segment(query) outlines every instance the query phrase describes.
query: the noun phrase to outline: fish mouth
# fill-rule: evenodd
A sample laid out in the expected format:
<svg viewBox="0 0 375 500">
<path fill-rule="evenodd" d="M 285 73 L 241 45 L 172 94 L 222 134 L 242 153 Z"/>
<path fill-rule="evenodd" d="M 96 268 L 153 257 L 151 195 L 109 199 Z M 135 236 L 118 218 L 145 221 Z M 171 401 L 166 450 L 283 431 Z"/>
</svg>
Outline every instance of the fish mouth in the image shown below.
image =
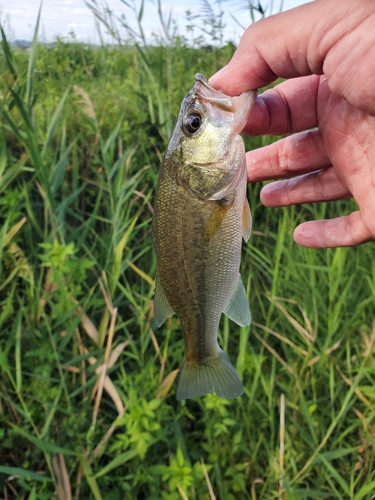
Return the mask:
<svg viewBox="0 0 375 500">
<path fill-rule="evenodd" d="M 253 90 L 244 92 L 238 96 L 229 96 L 209 85 L 208 80 L 200 73 L 195 74 L 195 84 L 186 96 L 183 103 L 184 115 L 186 114 L 186 110 L 191 107 L 196 108 L 202 107 L 206 108 L 205 104 L 210 105 L 219 110 L 229 113 L 238 115 L 238 122 L 243 123 L 243 127 L 247 121 L 247 117 L 251 111 L 255 102 L 257 91 Z M 236 130 L 237 133 L 243 129 Z"/>
<path fill-rule="evenodd" d="M 208 103 L 221 110 L 235 114 L 237 106 L 234 104 L 239 97 L 231 97 L 226 95 L 222 92 L 211 87 L 205 77 L 198 72 L 195 76 L 196 82 L 184 99 L 183 103 L 183 107 L 185 110 L 191 107 L 198 108 L 204 104 L 202 103 Z"/>
<path fill-rule="evenodd" d="M 220 122 L 221 120 L 230 122 L 233 134 L 241 133 L 247 122 L 247 119 L 253 108 L 256 99 L 257 91 L 253 90 L 247 91 L 237 96 L 229 96 L 222 92 L 213 88 L 201 73 L 196 73 L 195 78 L 196 82 L 194 86 L 186 97 L 186 103 L 188 108 L 190 103 L 190 106 L 198 108 L 204 108 L 210 119 Z M 226 113 L 228 118 L 224 118 Z"/>
<path fill-rule="evenodd" d="M 210 86 L 206 78 L 200 73 L 196 73 L 195 78 L 196 82 L 200 82 L 201 83 L 207 88 L 211 90 L 216 90 L 212 87 Z"/>
<path fill-rule="evenodd" d="M 207 80 L 201 73 L 197 73 L 195 76 L 196 83 L 193 89 L 195 92 L 197 97 L 225 111 L 233 113 L 236 110 L 232 98 L 217 90 L 210 86 Z M 205 88 L 209 92 L 211 95 L 204 91 Z M 202 89 L 203 85 L 204 89 Z"/>
</svg>

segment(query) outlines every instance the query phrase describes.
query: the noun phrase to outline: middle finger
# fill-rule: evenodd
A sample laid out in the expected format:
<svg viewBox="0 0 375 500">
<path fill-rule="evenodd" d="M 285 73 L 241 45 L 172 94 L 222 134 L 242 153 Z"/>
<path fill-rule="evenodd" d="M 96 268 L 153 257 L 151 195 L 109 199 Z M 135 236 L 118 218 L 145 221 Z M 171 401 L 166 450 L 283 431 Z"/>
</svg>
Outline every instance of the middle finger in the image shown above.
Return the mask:
<svg viewBox="0 0 375 500">
<path fill-rule="evenodd" d="M 248 181 L 251 182 L 293 177 L 330 166 L 330 162 L 326 154 L 321 134 L 319 130 L 311 130 L 284 138 L 272 144 L 246 153 Z"/>
<path fill-rule="evenodd" d="M 260 197 L 262 202 L 265 206 L 271 207 L 290 206 L 288 205 L 326 201 L 333 201 L 352 197 L 351 193 L 338 177 L 333 167 L 324 169 L 299 176 L 292 179 L 277 181 L 269 184 L 262 189 Z"/>
<path fill-rule="evenodd" d="M 306 77 L 296 78 L 282 82 L 273 88 L 266 91 L 257 98 L 254 108 L 249 117 L 248 122 L 243 131 L 244 134 L 251 135 L 282 135 L 290 133 L 303 131 L 317 126 L 317 97 L 321 77 L 317 75 L 312 75 Z"/>
</svg>

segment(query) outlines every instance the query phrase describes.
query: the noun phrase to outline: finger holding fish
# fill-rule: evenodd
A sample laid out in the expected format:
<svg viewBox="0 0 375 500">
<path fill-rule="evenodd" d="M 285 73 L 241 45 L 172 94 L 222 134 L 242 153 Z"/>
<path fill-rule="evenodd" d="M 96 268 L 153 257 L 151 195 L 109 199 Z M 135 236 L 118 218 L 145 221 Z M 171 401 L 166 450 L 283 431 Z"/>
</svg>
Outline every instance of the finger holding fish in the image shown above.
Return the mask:
<svg viewBox="0 0 375 500">
<path fill-rule="evenodd" d="M 281 135 L 299 132 L 316 127 L 318 123 L 316 106 L 319 87 L 321 77 L 317 75 L 312 75 L 307 77 L 296 78 L 282 82 L 270 89 L 266 90 L 257 97 L 252 113 L 249 115 L 247 123 L 243 131 L 244 134 L 252 136 L 261 135 Z"/>
<path fill-rule="evenodd" d="M 292 79 L 303 76 L 325 74 L 328 79 L 331 90 L 356 108 L 367 112 L 375 116 L 375 104 L 373 88 L 373 76 L 375 69 L 375 32 L 373 28 L 375 17 L 375 6 L 373 1 L 363 0 L 354 2 L 350 0 L 318 0 L 263 19 L 248 27 L 241 39 L 239 45 L 230 62 L 209 80 L 212 85 L 230 95 L 235 95 L 248 89 L 261 88 L 275 81 L 278 77 Z"/>
</svg>

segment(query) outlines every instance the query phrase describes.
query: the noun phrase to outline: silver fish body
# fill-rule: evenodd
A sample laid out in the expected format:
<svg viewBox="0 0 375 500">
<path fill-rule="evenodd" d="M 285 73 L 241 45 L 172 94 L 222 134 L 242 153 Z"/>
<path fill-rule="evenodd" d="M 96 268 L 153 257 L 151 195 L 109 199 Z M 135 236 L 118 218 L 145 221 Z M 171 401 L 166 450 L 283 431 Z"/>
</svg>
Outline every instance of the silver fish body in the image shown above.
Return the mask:
<svg viewBox="0 0 375 500">
<path fill-rule="evenodd" d="M 222 312 L 242 326 L 247 325 L 251 322 L 249 306 L 239 272 L 242 236 L 247 241 L 251 228 L 251 217 L 246 195 L 246 169 L 244 145 L 239 133 L 244 126 L 255 99 L 255 92 L 249 92 L 237 97 L 229 97 L 210 87 L 202 75 L 197 74 L 195 85 L 183 101 L 178 120 L 167 150 L 159 176 L 155 200 L 153 224 L 154 243 L 157 256 L 157 268 L 155 302 L 155 321 L 159 327 L 169 315 L 174 313 L 178 315 L 181 322 L 185 346 L 185 353 L 180 375 L 177 396 L 179 400 L 203 395 L 214 391 L 218 396 L 230 399 L 242 394 L 242 385 L 226 354 L 219 347 L 216 337 Z"/>
</svg>

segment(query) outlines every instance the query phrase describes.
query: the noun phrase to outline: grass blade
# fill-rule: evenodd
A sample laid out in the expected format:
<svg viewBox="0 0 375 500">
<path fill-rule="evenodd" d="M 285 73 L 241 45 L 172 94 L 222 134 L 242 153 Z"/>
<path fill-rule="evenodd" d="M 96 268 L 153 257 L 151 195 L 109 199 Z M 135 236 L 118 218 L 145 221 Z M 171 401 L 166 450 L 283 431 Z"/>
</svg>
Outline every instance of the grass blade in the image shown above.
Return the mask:
<svg viewBox="0 0 375 500">
<path fill-rule="evenodd" d="M 138 455 L 138 451 L 136 449 L 132 449 L 125 452 L 117 456 L 95 475 L 95 479 L 96 478 L 103 476 L 107 474 L 114 469 L 127 462 L 133 458 Z"/>
<path fill-rule="evenodd" d="M 41 482 L 52 482 L 52 479 L 46 476 L 24 469 L 16 467 L 6 467 L 0 465 L 0 474 L 6 474 L 6 475 L 19 477 L 27 480 L 31 480 Z"/>
<path fill-rule="evenodd" d="M 0 29 L 2 37 L 2 45 L 5 58 L 8 68 L 12 75 L 15 81 L 17 78 L 17 72 L 15 68 L 14 60 L 12 51 L 9 45 L 4 31 L 2 27 L 0 25 Z"/>
<path fill-rule="evenodd" d="M 49 124 L 46 137 L 41 155 L 43 159 L 47 152 L 50 147 L 62 114 L 64 108 L 65 102 L 70 91 L 70 87 L 68 87 L 64 93 L 55 111 Z"/>
<path fill-rule="evenodd" d="M 79 457 L 80 462 L 86 478 L 88 484 L 94 496 L 95 500 L 102 500 L 102 496 L 99 489 L 90 464 L 85 454 L 80 454 Z"/>
<path fill-rule="evenodd" d="M 372 483 L 363 486 L 354 497 L 353 500 L 360 500 L 364 498 L 367 494 L 372 493 L 375 491 L 375 481 L 370 482 Z"/>
<path fill-rule="evenodd" d="M 76 453 L 70 449 L 61 447 L 43 440 L 36 437 L 30 434 L 24 430 L 14 425 L 12 425 L 13 430 L 18 433 L 27 439 L 36 446 L 36 447 L 44 452 L 49 453 L 60 454 L 65 455 L 76 456 Z"/>
<path fill-rule="evenodd" d="M 42 3 L 41 1 L 35 26 L 33 40 L 30 49 L 28 69 L 27 76 L 26 101 L 27 106 L 30 111 L 32 110 L 33 102 L 33 95 L 35 70 L 37 54 L 38 42 L 38 35 L 40 19 L 41 15 Z"/>
</svg>

